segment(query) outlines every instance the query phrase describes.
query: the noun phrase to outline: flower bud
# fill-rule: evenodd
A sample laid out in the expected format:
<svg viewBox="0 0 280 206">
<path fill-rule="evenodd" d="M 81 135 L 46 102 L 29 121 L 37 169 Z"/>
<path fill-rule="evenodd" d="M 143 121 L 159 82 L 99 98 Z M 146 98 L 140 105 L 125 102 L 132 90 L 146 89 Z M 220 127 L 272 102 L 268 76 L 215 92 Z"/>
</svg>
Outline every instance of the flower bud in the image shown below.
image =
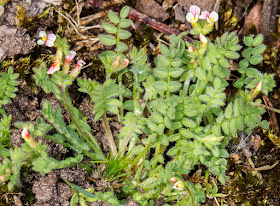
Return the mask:
<svg viewBox="0 0 280 206">
<path fill-rule="evenodd" d="M 262 84 L 262 82 L 259 82 L 256 86 L 249 94 L 247 99 L 248 101 L 253 99 L 258 95 L 261 90 Z"/>
<path fill-rule="evenodd" d="M 189 52 L 190 53 L 191 53 L 195 50 L 193 46 L 189 46 L 188 50 Z"/>
<path fill-rule="evenodd" d="M 69 51 L 69 55 L 65 55 L 65 62 L 63 67 L 63 71 L 65 74 L 69 74 L 68 73 L 70 67 L 70 63 L 74 58 L 76 54 L 76 52 L 74 51 Z"/>
<path fill-rule="evenodd" d="M 175 177 L 173 177 L 169 180 L 173 183 L 175 183 L 179 181 L 179 179 Z"/>
<path fill-rule="evenodd" d="M 22 131 L 22 137 L 28 145 L 32 147 L 33 148 L 35 148 L 37 144 L 33 139 L 32 137 L 31 139 L 31 137 L 28 130 L 26 129 L 28 128 L 24 128 Z"/>
<path fill-rule="evenodd" d="M 117 65 L 119 66 L 113 70 L 112 71 L 112 72 L 116 72 L 123 69 L 128 66 L 129 62 L 129 60 L 128 59 L 124 59 L 121 63 L 122 64 Z"/>
<path fill-rule="evenodd" d="M 78 60 L 77 64 L 74 70 L 71 71 L 70 75 L 75 79 L 79 74 L 81 70 L 85 63 L 83 60 Z"/>
<path fill-rule="evenodd" d="M 124 59 L 120 65 L 119 64 L 118 70 L 120 70 L 128 66 L 129 62 L 129 60 L 128 59 Z"/>
<path fill-rule="evenodd" d="M 201 42 L 201 46 L 203 46 L 207 45 L 207 39 L 204 35 L 200 33 L 199 38 Z"/>
<path fill-rule="evenodd" d="M 114 61 L 113 61 L 111 66 L 112 70 L 113 70 L 119 66 L 120 62 L 119 62 L 121 58 L 121 56 L 117 56 Z"/>
<path fill-rule="evenodd" d="M 66 63 L 68 63 L 69 65 L 70 61 L 72 61 L 73 60 L 76 54 L 76 52 L 74 51 L 69 51 L 69 55 L 65 55 L 65 59 Z"/>
<path fill-rule="evenodd" d="M 57 71 L 60 70 L 60 64 L 62 60 L 63 54 L 62 49 L 60 48 L 58 48 L 55 58 L 53 65 L 48 69 L 47 74 L 52 74 Z"/>
</svg>

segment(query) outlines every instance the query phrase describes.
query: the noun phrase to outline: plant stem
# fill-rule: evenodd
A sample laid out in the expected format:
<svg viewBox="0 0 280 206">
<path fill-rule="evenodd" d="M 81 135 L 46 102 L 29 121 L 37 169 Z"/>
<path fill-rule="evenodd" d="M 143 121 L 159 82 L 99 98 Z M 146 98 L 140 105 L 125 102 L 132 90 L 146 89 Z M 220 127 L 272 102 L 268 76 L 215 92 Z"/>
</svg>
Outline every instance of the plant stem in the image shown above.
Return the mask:
<svg viewBox="0 0 280 206">
<path fill-rule="evenodd" d="M 167 147 L 166 145 L 162 145 L 160 149 L 160 154 L 163 154 L 165 151 Z M 170 129 L 167 134 L 167 137 L 170 137 L 174 132 L 174 130 Z"/>
<path fill-rule="evenodd" d="M 158 140 L 156 147 L 156 149 L 154 157 L 154 161 L 152 167 L 153 170 L 156 166 L 158 161 L 158 157 L 160 153 L 160 147 L 161 145 L 159 141 Z"/>
<path fill-rule="evenodd" d="M 133 85 L 133 99 L 134 113 L 137 117 L 141 116 L 141 112 L 137 101 L 137 90 L 135 82 Z"/>
<path fill-rule="evenodd" d="M 190 82 L 193 77 L 193 72 L 194 71 L 190 70 L 189 69 L 188 74 L 184 82 L 183 89 L 184 96 L 185 94 L 187 96 L 189 88 Z"/>
<path fill-rule="evenodd" d="M 256 103 L 252 102 L 248 102 L 253 105 L 262 107 L 268 110 L 271 110 L 272 111 L 280 114 L 280 110 L 278 109 L 276 109 L 272 107 L 261 104 Z"/>
<path fill-rule="evenodd" d="M 102 117 L 102 123 L 105 130 L 106 135 L 108 140 L 109 146 L 110 146 L 113 157 L 117 156 L 117 149 L 114 141 L 113 136 L 111 132 L 111 131 L 106 115 L 106 113 L 104 113 Z"/>
<path fill-rule="evenodd" d="M 121 103 L 120 110 L 119 121 L 122 122 L 124 117 L 124 112 L 123 103 L 122 88 L 122 73 L 118 75 L 118 83 L 119 91 L 121 91 L 119 95 L 119 100 Z"/>
<path fill-rule="evenodd" d="M 86 141 L 92 148 L 93 150 L 103 157 L 104 157 L 103 153 L 98 143 L 94 137 L 90 134 L 86 134 L 80 127 L 75 117 L 71 111 L 70 106 L 73 106 L 68 104 L 71 100 L 70 99 L 70 95 L 69 97 L 68 91 L 65 85 L 63 85 L 61 86 L 62 90 L 62 94 L 63 100 L 62 102 L 65 108 L 69 114 L 75 125 L 80 136 L 82 136 Z"/>
</svg>

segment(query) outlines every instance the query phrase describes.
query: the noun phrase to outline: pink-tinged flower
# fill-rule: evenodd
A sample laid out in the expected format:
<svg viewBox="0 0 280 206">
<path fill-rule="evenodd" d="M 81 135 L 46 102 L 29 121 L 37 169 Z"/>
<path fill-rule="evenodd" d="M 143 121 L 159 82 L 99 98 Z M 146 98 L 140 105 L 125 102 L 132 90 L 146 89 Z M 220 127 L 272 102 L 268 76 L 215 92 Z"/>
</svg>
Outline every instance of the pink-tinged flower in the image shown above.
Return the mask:
<svg viewBox="0 0 280 206">
<path fill-rule="evenodd" d="M 208 23 L 210 24 L 214 24 L 218 19 L 218 14 L 214 11 L 213 10 L 210 14 L 208 11 L 203 11 L 199 17 L 200 19 L 207 20 Z"/>
<path fill-rule="evenodd" d="M 181 181 L 179 181 L 175 183 L 173 187 L 173 189 L 180 190 L 182 190 L 184 187 L 184 183 Z"/>
<path fill-rule="evenodd" d="M 48 46 L 49 47 L 55 46 L 54 45 L 54 43 L 56 39 L 56 35 L 51 33 L 52 34 L 48 34 L 48 36 L 45 31 L 40 31 L 39 33 L 39 37 L 40 37 L 42 38 L 38 40 L 37 43 L 38 45 L 42 45 L 44 44 Z"/>
<path fill-rule="evenodd" d="M 189 46 L 188 50 L 189 52 L 190 53 L 191 53 L 195 50 L 193 46 Z"/>
<path fill-rule="evenodd" d="M 65 55 L 65 62 L 63 68 L 63 72 L 66 74 L 68 74 L 70 66 L 70 63 L 74 58 L 76 54 L 76 52 L 74 51 L 69 51 L 69 55 Z"/>
<path fill-rule="evenodd" d="M 65 55 L 65 62 L 68 64 L 73 60 L 76 54 L 76 52 L 74 51 L 69 51 L 69 55 Z"/>
<path fill-rule="evenodd" d="M 28 130 L 26 129 L 28 128 L 24 128 L 22 131 L 22 138 L 26 139 L 24 138 L 29 139 L 30 139 L 30 135 Z"/>
<path fill-rule="evenodd" d="M 198 18 L 200 13 L 200 9 L 199 7 L 195 5 L 191 5 L 190 10 L 187 14 L 186 16 L 186 20 L 191 23 L 195 23 L 197 22 L 199 18 Z"/>
<path fill-rule="evenodd" d="M 60 64 L 62 60 L 63 55 L 62 48 L 58 48 L 58 50 L 57 50 L 53 65 L 48 69 L 47 74 L 52 74 L 57 71 L 60 70 Z"/>
<path fill-rule="evenodd" d="M 201 45 L 206 45 L 207 43 L 207 39 L 204 35 L 200 33 L 199 38 L 200 42 L 201 40 Z"/>
<path fill-rule="evenodd" d="M 55 61 L 52 66 L 48 69 L 47 74 L 52 74 L 57 71 L 61 69 L 60 68 L 59 62 Z"/>
<path fill-rule="evenodd" d="M 77 68 L 78 67 L 80 68 L 86 64 L 86 62 L 82 60 L 78 60 L 77 64 Z"/>
<path fill-rule="evenodd" d="M 76 78 L 79 74 L 82 68 L 85 64 L 86 63 L 82 60 L 78 60 L 77 64 L 75 68 L 75 69 L 72 70 L 70 74 L 73 78 Z"/>
</svg>

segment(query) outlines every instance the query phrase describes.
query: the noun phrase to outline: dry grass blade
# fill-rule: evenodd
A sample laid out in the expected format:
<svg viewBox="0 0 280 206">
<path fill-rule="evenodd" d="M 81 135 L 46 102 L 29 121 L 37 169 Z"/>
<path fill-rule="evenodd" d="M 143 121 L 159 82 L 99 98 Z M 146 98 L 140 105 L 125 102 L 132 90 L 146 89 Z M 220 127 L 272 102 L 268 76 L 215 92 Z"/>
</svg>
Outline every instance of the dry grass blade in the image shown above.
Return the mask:
<svg viewBox="0 0 280 206">
<path fill-rule="evenodd" d="M 100 12 L 98 13 L 84 17 L 81 18 L 80 21 L 81 19 L 80 25 L 85 25 L 93 21 L 106 15 L 106 13 L 104 12 Z"/>
<path fill-rule="evenodd" d="M 67 20 L 79 36 L 80 35 L 81 35 L 79 31 L 78 30 L 78 29 L 75 24 L 78 24 L 74 21 L 76 23 L 74 24 L 71 20 L 72 19 L 70 19 L 60 12 L 56 10 L 57 13 Z"/>
</svg>

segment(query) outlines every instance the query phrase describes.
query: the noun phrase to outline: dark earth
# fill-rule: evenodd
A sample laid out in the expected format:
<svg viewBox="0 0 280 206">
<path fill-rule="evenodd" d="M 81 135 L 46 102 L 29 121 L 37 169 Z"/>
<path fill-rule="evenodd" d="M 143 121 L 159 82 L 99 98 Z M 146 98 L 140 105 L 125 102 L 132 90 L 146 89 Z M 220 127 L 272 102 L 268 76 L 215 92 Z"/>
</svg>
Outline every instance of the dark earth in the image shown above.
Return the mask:
<svg viewBox="0 0 280 206">
<path fill-rule="evenodd" d="M 279 60 L 280 33 L 279 2 L 275 0 L 200 0 L 126 0 L 90 0 L 84 1 L 64 0 L 23 0 L 25 1 L 12 0 L 0 7 L 0 72 L 7 71 L 8 67 L 12 66 L 16 72 L 20 74 L 20 83 L 18 92 L 12 103 L 4 106 L 5 111 L 13 116 L 12 133 L 11 141 L 13 147 L 22 145 L 21 131 L 13 124 L 17 121 L 30 121 L 34 123 L 37 117 L 41 117 L 42 104 L 46 99 L 54 105 L 61 104 L 52 94 L 45 94 L 40 88 L 36 86 L 32 78 L 33 67 L 38 67 L 43 60 L 50 66 L 54 57 L 55 49 L 36 46 L 38 35 L 41 30 L 58 34 L 67 38 L 71 49 L 77 51 L 77 59 L 82 59 L 91 65 L 86 69 L 82 70 L 80 77 L 95 79 L 100 82 L 104 81 L 104 71 L 97 57 L 98 54 L 111 48 L 102 45 L 98 40 L 97 35 L 104 32 L 101 26 L 102 22 L 107 22 L 107 12 L 111 9 L 117 12 L 125 5 L 130 6 L 142 14 L 163 23 L 166 27 L 161 30 L 135 20 L 130 30 L 133 34 L 129 44 L 139 47 L 147 46 L 150 62 L 159 52 L 158 41 L 169 41 L 169 31 L 181 32 L 190 30 L 190 25 L 186 23 L 185 16 L 191 4 L 196 4 L 203 10 L 214 10 L 219 12 L 219 20 L 215 31 L 209 36 L 213 39 L 227 31 L 236 31 L 241 40 L 244 35 L 262 33 L 265 37 L 266 50 L 264 56 L 264 62 L 259 68 L 262 72 L 274 73 L 277 85 L 273 93 L 265 97 L 272 107 L 279 108 L 280 103 L 279 75 L 280 71 Z M 223 198 L 229 206 L 240 205 L 269 205 L 276 206 L 280 205 L 280 164 L 275 164 L 280 160 L 279 141 L 279 114 L 270 111 L 265 117 L 270 123 L 271 130 L 277 139 L 271 140 L 267 131 L 258 130 L 254 131 L 253 138 L 247 140 L 242 144 L 244 137 L 234 137 L 227 149 L 232 155 L 228 165 L 227 173 L 230 177 L 230 181 L 224 185 L 219 185 L 219 192 L 227 195 Z M 90 177 L 84 168 L 75 167 L 55 170 L 44 176 L 27 168 L 23 168 L 21 177 L 22 185 L 20 191 L 13 193 L 7 193 L 4 186 L 0 186 L 0 205 L 42 205 L 47 206 L 70 205 L 70 199 L 73 193 L 71 189 L 63 180 L 63 178 L 81 187 L 86 188 L 94 187 L 96 191 L 108 191 L 108 186 L 114 182 L 101 181 L 96 168 Z M 88 117 L 88 124 L 92 127 L 92 132 L 99 142 L 105 152 L 109 152 L 109 148 L 104 137 L 105 133 L 100 122 L 95 122 L 91 111 L 93 106 L 89 97 L 76 91 L 78 87 L 75 83 L 70 89 L 70 93 L 74 106 L 80 108 L 84 115 Z M 72 152 L 62 146 L 46 139 L 42 139 L 43 144 L 48 144 L 48 156 L 66 158 Z M 115 136 L 121 126 L 112 115 L 110 125 Z M 190 177 L 193 182 L 200 181 L 203 175 L 194 172 L 194 176 Z M 207 199 L 206 203 L 200 205 L 218 205 L 214 199 Z M 109 204 L 102 202 L 88 203 L 88 205 L 104 206 Z M 155 201 L 155 205 L 164 205 L 163 198 Z M 65 121 L 69 123 L 69 116 L 63 111 Z M 130 200 L 126 205 L 139 205 L 134 201 Z M 75 25 L 79 21 L 80 28 L 77 33 Z M 90 160 L 84 159 L 84 164 Z M 242 146 L 239 150 L 236 145 Z M 69 18 L 64 18 L 61 14 Z"/>
</svg>

